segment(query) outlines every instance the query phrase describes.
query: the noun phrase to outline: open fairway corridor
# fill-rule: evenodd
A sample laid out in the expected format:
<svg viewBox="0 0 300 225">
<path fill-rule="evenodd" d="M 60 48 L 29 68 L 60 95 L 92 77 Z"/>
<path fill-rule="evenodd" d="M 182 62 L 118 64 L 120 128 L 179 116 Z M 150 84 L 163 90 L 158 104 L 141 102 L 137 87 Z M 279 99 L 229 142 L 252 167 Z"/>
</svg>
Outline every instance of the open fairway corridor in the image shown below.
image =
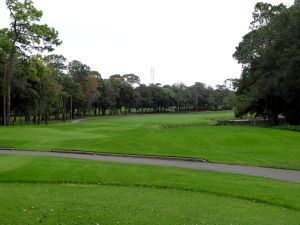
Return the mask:
<svg viewBox="0 0 300 225">
<path fill-rule="evenodd" d="M 39 151 L 62 150 L 72 150 L 129 154 L 188 157 L 203 159 L 209 162 L 242 165 L 292 169 L 300 169 L 300 132 L 266 128 L 242 126 L 214 126 L 217 120 L 233 118 L 233 112 L 211 112 L 180 114 L 164 114 L 103 117 L 82 121 L 76 124 L 68 123 L 59 125 L 23 126 L 13 126 L 8 128 L 0 127 L 0 148 L 14 148 L 18 150 L 34 150 Z"/>
<path fill-rule="evenodd" d="M 237 224 L 248 225 L 256 224 L 273 225 L 299 225 L 300 217 L 300 133 L 292 131 L 267 128 L 240 126 L 215 126 L 216 121 L 233 117 L 232 112 L 206 112 L 202 113 L 142 115 L 94 118 L 73 123 L 55 124 L 47 126 L 14 126 L 7 128 L 0 127 L 0 148 L 13 148 L 17 150 L 0 150 L 0 225 L 27 224 L 67 225 L 71 224 L 128 225 L 138 224 L 149 225 L 157 224 L 188 225 L 204 224 L 219 225 Z M 64 150 L 72 153 L 53 152 L 53 150 Z M 178 156 L 188 160 L 177 160 Z M 199 162 L 203 159 L 209 162 Z"/>
</svg>

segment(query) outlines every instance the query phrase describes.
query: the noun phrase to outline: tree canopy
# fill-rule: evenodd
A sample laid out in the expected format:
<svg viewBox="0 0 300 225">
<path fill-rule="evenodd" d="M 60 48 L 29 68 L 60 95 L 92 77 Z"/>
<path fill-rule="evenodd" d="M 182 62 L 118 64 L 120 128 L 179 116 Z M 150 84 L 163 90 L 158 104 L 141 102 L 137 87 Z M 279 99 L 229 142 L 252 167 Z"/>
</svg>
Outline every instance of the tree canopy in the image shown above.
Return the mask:
<svg viewBox="0 0 300 225">
<path fill-rule="evenodd" d="M 4 101 L 3 108 L 3 121 L 4 125 L 10 125 L 11 103 L 11 83 L 14 72 L 13 70 L 17 55 L 22 55 L 26 56 L 34 51 L 38 52 L 49 51 L 53 51 L 55 46 L 61 45 L 61 41 L 58 38 L 58 33 L 55 29 L 50 27 L 46 24 L 41 24 L 39 23 L 43 13 L 34 7 L 32 0 L 26 0 L 22 1 L 16 0 L 6 0 L 6 5 L 10 13 L 10 27 L 1 31 L 3 35 L 1 42 L 4 58 L 4 77 L 3 82 L 4 86 L 3 101 Z"/>
<path fill-rule="evenodd" d="M 266 3 L 257 3 L 253 15 L 253 20 L 250 27 L 251 29 L 243 38 L 239 44 L 233 56 L 237 61 L 243 65 L 243 72 L 237 84 L 236 116 L 240 117 L 249 113 L 259 116 L 272 119 L 275 124 L 278 123 L 278 118 L 281 114 L 289 123 L 296 124 L 300 123 L 300 75 L 299 71 L 300 55 L 300 8 L 297 0 L 292 7 L 288 8 L 282 4 L 274 6 Z"/>
</svg>

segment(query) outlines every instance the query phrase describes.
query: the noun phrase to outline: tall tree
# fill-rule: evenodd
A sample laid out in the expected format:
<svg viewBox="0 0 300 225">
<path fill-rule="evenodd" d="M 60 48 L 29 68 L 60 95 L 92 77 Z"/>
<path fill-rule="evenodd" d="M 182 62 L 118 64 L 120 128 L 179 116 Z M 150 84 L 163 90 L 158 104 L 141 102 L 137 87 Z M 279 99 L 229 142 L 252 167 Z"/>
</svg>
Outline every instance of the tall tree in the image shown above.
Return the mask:
<svg viewBox="0 0 300 225">
<path fill-rule="evenodd" d="M 64 75 L 64 73 L 67 68 L 66 64 L 67 60 L 63 55 L 52 54 L 44 57 L 43 60 L 48 67 L 57 75 Z"/>
<path fill-rule="evenodd" d="M 33 50 L 41 52 L 46 51 L 53 51 L 55 46 L 61 45 L 61 41 L 58 38 L 58 32 L 54 29 L 45 24 L 40 24 L 39 22 L 43 14 L 42 11 L 35 8 L 32 0 L 26 0 L 22 1 L 16 0 L 6 0 L 6 5 L 10 13 L 10 28 L 8 34 L 10 44 L 10 48 L 8 52 L 5 69 L 4 76 L 4 82 L 5 86 L 4 93 L 4 107 L 3 112 L 4 122 L 3 120 L 4 125 L 10 125 L 11 95 L 11 81 L 13 73 L 13 65 L 15 60 L 16 52 L 19 51 L 25 55 L 30 54 Z"/>
<path fill-rule="evenodd" d="M 131 86 L 132 84 L 132 86 L 136 84 L 137 85 L 141 84 L 140 83 L 140 77 L 134 74 L 126 74 L 122 76 L 125 78 L 126 82 L 128 82 Z"/>
<path fill-rule="evenodd" d="M 85 64 L 77 60 L 74 60 L 70 62 L 68 66 L 68 71 L 70 75 L 71 75 L 76 79 L 81 80 L 79 79 L 90 74 L 91 72 L 91 68 Z"/>
<path fill-rule="evenodd" d="M 252 29 L 249 33 L 245 35 L 242 41 L 237 48 L 234 56 L 243 66 L 243 70 L 241 78 L 237 84 L 237 99 L 236 116 L 242 116 L 251 113 L 257 116 L 263 116 L 272 119 L 275 124 L 277 124 L 279 115 L 285 116 L 287 122 L 295 124 L 300 123 L 300 103 L 299 99 L 300 89 L 299 65 L 300 59 L 299 55 L 300 49 L 300 31 L 299 27 L 300 21 L 300 11 L 299 2 L 295 0 L 295 5 L 289 8 L 282 5 L 274 6 L 264 3 L 257 3 L 253 16 Z"/>
</svg>

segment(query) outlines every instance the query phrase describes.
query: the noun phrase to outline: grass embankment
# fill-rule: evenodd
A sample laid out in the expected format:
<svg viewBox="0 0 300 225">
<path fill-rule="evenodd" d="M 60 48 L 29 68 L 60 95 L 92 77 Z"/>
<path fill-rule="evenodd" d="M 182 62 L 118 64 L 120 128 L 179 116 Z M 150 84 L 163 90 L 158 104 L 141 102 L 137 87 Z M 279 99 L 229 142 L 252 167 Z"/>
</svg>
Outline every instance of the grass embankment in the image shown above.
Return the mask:
<svg viewBox="0 0 300 225">
<path fill-rule="evenodd" d="M 300 126 L 298 125 L 283 125 L 279 126 L 276 126 L 272 128 L 283 130 L 287 130 L 291 131 L 300 132 Z"/>
<path fill-rule="evenodd" d="M 233 127 L 227 126 L 223 127 L 211 126 L 192 126 L 196 124 L 213 124 L 216 120 L 233 117 L 232 112 L 208 112 L 204 113 L 140 115 L 132 116 L 108 117 L 84 121 L 77 124 L 72 124 L 41 126 L 17 126 L 8 128 L 0 127 L 0 147 L 13 147 L 17 149 L 34 150 L 45 151 L 55 149 L 80 150 L 106 152 L 153 155 L 159 155 L 193 157 L 200 158 L 213 162 L 250 165 L 294 169 L 300 170 L 300 133 L 289 131 L 264 128 L 241 126 Z M 161 127 L 168 125 L 186 125 L 181 127 L 167 129 Z"/>
<path fill-rule="evenodd" d="M 0 224 L 99 224 L 239 224 L 285 224 L 289 225 L 296 224 L 300 221 L 300 184 L 289 183 L 254 177 L 193 170 L 137 165 L 132 165 L 70 159 L 43 157 L 0 156 Z"/>
</svg>

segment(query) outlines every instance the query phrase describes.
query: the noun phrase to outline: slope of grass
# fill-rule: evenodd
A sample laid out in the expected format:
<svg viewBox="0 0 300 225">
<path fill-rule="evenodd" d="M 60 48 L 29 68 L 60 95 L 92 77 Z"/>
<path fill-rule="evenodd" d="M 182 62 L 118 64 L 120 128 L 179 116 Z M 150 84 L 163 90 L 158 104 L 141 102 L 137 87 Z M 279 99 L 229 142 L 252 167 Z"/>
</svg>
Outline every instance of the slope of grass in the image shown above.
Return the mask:
<svg viewBox="0 0 300 225">
<path fill-rule="evenodd" d="M 218 119 L 229 118 L 233 117 L 232 112 L 207 112 L 196 114 L 172 114 L 144 115 L 112 117 L 108 117 L 84 121 L 78 124 L 72 124 L 41 126 L 18 126 L 7 128 L 0 127 L 0 147 L 13 147 L 18 149 L 33 150 L 42 150 L 63 149 L 135 154 L 181 156 L 202 158 L 212 162 L 217 162 L 282 168 L 295 169 L 300 169 L 300 133 L 282 130 L 252 127 L 241 127 L 193 126 L 193 124 L 210 124 Z M 165 129 L 160 127 L 164 125 L 179 125 L 190 125 L 192 126 Z"/>
<path fill-rule="evenodd" d="M 51 225 L 56 224 L 65 225 L 74 224 L 100 224 L 104 225 L 121 224 L 136 224 L 143 225 L 147 224 L 152 225 L 171 224 L 175 225 L 188 224 L 249 224 L 280 225 L 297 225 L 300 219 L 300 213 L 296 211 L 272 206 L 212 195 L 204 193 L 185 192 L 174 190 L 163 190 L 148 188 L 80 185 L 52 185 L 48 185 L 40 184 L 36 185 L 28 184 L 6 185 L 0 184 L 0 190 L 2 194 L 0 197 L 0 222 L 2 225 L 21 224 L 47 224 Z"/>
<path fill-rule="evenodd" d="M 84 160 L 59 158 L 51 157 L 36 157 L 24 156 L 0 155 L 0 183 L 7 183 L 15 182 L 26 183 L 70 183 L 121 186 L 151 187 L 197 192 L 201 192 L 215 194 L 221 196 L 232 197 L 247 200 L 253 200 L 266 203 L 270 205 L 275 205 L 294 209 L 300 211 L 300 184 L 276 181 L 270 179 L 216 172 L 153 166 L 123 164 Z"/>
<path fill-rule="evenodd" d="M 0 224 L 6 225 L 15 224 L 250 224 L 285 224 L 289 225 L 298 224 L 300 217 L 300 184 L 289 183 L 247 176 L 201 171 L 151 166 L 132 165 L 47 157 L 0 156 Z"/>
</svg>

